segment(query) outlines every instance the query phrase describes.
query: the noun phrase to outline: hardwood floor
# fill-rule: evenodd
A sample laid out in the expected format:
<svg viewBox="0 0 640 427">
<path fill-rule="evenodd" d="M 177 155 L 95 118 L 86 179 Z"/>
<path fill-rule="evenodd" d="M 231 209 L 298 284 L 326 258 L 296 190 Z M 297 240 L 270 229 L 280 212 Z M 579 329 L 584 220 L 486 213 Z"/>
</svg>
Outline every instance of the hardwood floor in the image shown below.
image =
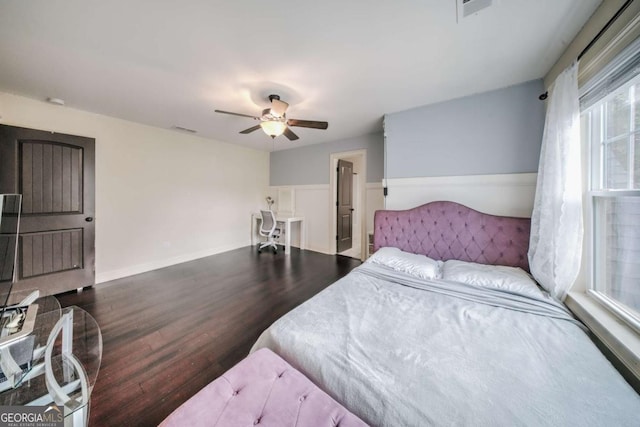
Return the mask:
<svg viewBox="0 0 640 427">
<path fill-rule="evenodd" d="M 92 394 L 90 426 L 120 426 L 124 425 L 155 426 L 178 406 L 247 355 L 260 333 L 281 316 L 343 276 L 360 264 L 360 260 L 293 249 L 291 255 L 266 253 L 257 254 L 255 248 L 248 247 L 118 280 L 89 289 L 79 294 L 70 293 L 57 296 L 63 306 L 76 305 L 92 314 L 101 328 L 103 340 L 102 365 Z"/>
</svg>

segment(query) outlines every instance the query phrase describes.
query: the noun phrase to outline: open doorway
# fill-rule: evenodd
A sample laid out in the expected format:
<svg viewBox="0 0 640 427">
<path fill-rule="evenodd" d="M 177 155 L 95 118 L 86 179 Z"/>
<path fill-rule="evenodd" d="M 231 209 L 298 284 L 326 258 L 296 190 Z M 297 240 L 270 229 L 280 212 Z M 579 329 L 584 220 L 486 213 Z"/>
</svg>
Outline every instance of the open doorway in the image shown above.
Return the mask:
<svg viewBox="0 0 640 427">
<path fill-rule="evenodd" d="M 332 154 L 330 160 L 331 173 L 330 186 L 333 193 L 330 218 L 332 218 L 331 237 L 335 244 L 333 248 L 334 253 L 358 259 L 364 260 L 366 252 L 365 225 L 366 218 L 365 213 L 366 199 L 366 149 L 347 152 Z"/>
</svg>

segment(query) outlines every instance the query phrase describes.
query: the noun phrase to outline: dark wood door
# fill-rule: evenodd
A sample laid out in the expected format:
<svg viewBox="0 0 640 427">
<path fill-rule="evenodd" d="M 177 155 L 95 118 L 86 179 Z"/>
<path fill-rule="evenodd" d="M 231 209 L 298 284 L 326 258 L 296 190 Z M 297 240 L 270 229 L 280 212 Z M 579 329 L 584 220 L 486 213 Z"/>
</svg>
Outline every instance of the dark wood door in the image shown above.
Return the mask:
<svg viewBox="0 0 640 427">
<path fill-rule="evenodd" d="M 95 155 L 95 139 L 10 126 L 0 125 L 0 193 L 22 193 L 22 208 L 17 265 L 17 280 L 14 290 L 40 289 L 42 295 L 49 295 L 95 284 L 95 224 L 93 220 L 95 205 L 94 159 Z"/>
<path fill-rule="evenodd" d="M 353 216 L 353 163 L 343 160 L 338 160 L 337 177 L 337 252 L 341 252 L 352 248 Z"/>
</svg>

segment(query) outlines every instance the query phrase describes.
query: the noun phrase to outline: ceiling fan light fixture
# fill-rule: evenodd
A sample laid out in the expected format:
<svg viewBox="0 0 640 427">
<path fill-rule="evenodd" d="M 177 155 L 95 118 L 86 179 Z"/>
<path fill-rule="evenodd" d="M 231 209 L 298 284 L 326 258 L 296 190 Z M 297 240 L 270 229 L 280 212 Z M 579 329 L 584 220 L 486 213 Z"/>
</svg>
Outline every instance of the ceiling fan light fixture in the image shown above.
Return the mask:
<svg viewBox="0 0 640 427">
<path fill-rule="evenodd" d="M 288 118 L 286 114 L 289 104 L 281 100 L 278 95 L 273 94 L 268 97 L 271 104 L 270 108 L 263 109 L 261 116 L 255 116 L 216 109 L 214 112 L 249 118 L 257 121 L 260 123 L 238 132 L 241 134 L 249 134 L 259 129 L 261 129 L 273 139 L 278 136 L 283 135 L 290 141 L 298 140 L 299 136 L 292 131 L 291 127 L 299 127 L 324 130 L 328 128 L 328 122 L 320 121 L 304 120 Z"/>
<path fill-rule="evenodd" d="M 273 120 L 269 120 L 267 121 L 263 121 L 259 124 L 265 133 L 273 138 L 282 135 L 285 130 L 286 125 L 283 121 Z"/>
</svg>

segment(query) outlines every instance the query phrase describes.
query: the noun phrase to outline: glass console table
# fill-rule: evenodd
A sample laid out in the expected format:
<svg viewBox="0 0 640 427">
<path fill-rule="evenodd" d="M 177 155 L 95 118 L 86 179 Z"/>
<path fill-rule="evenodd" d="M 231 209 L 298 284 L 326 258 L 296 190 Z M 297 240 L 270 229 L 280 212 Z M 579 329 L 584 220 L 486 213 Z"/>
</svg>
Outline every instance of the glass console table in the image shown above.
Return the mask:
<svg viewBox="0 0 640 427">
<path fill-rule="evenodd" d="M 0 345 L 0 406 L 24 405 L 29 406 L 59 405 L 63 407 L 65 426 L 81 427 L 88 425 L 90 395 L 96 380 L 100 366 L 102 353 L 102 340 L 100 328 L 94 319 L 85 311 L 77 307 L 62 308 L 55 297 L 50 296 L 37 299 L 32 305 L 37 305 L 32 332 L 21 338 Z"/>
</svg>

